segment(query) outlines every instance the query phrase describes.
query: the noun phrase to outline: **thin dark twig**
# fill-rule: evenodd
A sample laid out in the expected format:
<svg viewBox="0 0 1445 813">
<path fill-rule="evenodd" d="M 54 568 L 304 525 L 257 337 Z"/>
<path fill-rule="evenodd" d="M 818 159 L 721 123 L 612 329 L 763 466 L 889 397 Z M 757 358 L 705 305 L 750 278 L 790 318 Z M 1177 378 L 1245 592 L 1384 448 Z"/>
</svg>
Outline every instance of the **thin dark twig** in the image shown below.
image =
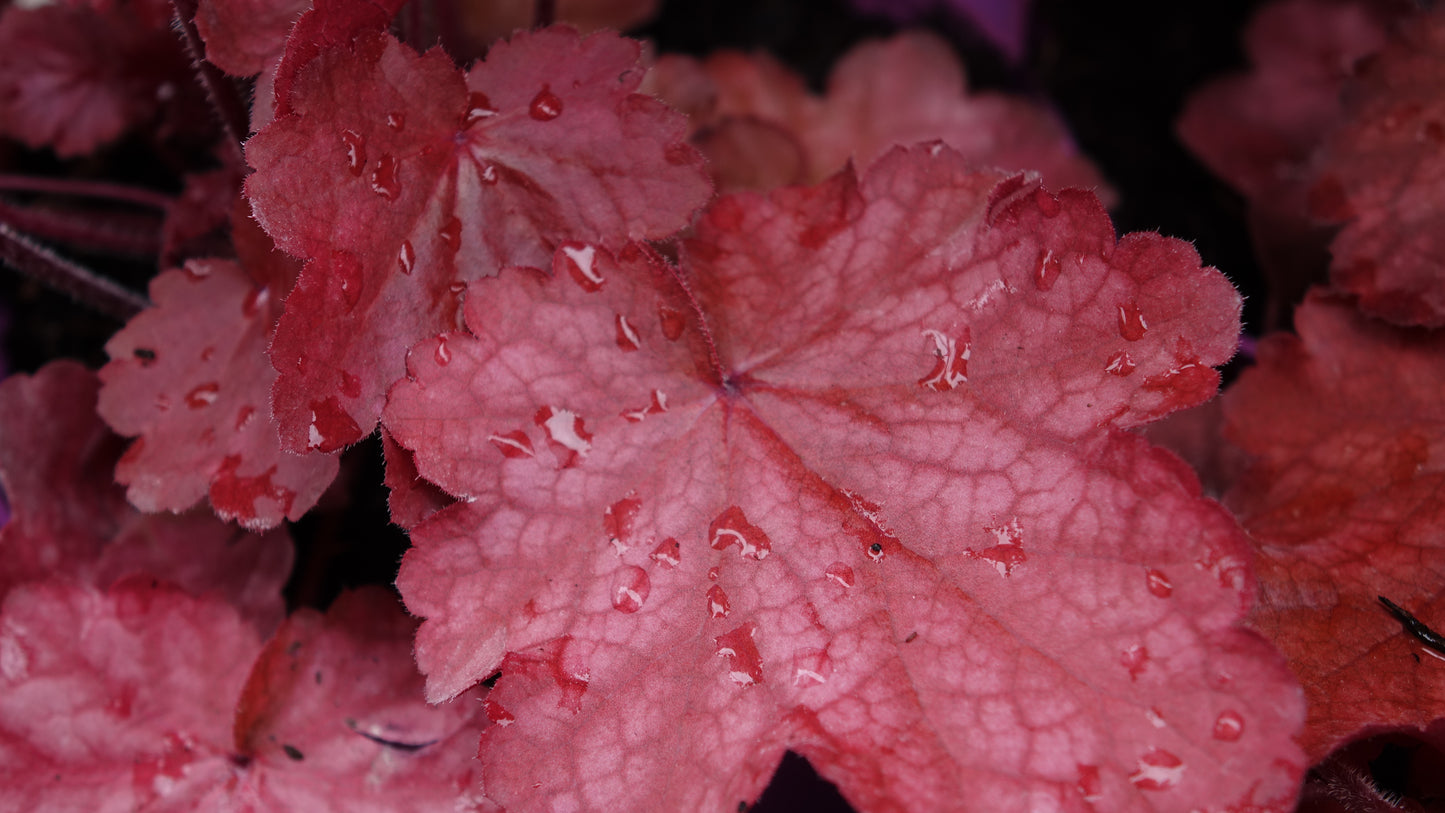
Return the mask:
<svg viewBox="0 0 1445 813">
<path fill-rule="evenodd" d="M 1410 613 L 1383 596 L 1377 596 L 1378 600 L 1396 620 L 1400 622 L 1403 628 L 1427 647 L 1445 656 L 1445 637 L 1428 626 Z"/>
<path fill-rule="evenodd" d="M 244 162 L 242 145 L 249 132 L 249 119 L 247 111 L 234 84 L 213 64 L 204 58 L 204 47 L 195 23 L 198 0 L 172 0 L 175 16 L 175 22 L 201 85 L 205 90 L 210 103 L 239 158 Z"/>
<path fill-rule="evenodd" d="M 145 297 L 68 260 L 33 242 L 4 223 L 0 221 L 0 261 L 103 313 L 125 321 L 150 305 Z"/>
<path fill-rule="evenodd" d="M 92 251 L 114 252 L 139 257 L 152 257 L 161 250 L 163 221 L 154 215 L 135 213 L 98 214 L 93 212 L 72 212 L 16 207 L 0 201 L 0 221 L 23 233 L 52 242 L 57 241 Z"/>
<path fill-rule="evenodd" d="M 81 181 L 58 178 L 46 178 L 21 175 L 0 174 L 0 190 L 94 198 L 124 202 L 166 211 L 173 203 L 173 197 L 152 190 L 127 185 L 92 181 Z"/>
</svg>

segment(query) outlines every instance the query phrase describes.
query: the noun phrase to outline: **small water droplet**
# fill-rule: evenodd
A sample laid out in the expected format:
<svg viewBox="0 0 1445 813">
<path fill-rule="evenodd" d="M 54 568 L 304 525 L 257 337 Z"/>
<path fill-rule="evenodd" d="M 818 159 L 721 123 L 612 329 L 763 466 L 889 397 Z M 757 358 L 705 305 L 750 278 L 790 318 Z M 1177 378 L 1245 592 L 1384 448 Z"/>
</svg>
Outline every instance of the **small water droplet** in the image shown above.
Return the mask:
<svg viewBox="0 0 1445 813">
<path fill-rule="evenodd" d="M 349 170 L 353 176 L 360 176 L 366 163 L 365 138 L 358 133 L 350 129 L 344 130 L 341 137 L 346 154 L 346 158 Z"/>
<path fill-rule="evenodd" d="M 217 400 L 219 391 L 219 382 L 207 382 L 192 389 L 185 397 L 185 402 L 190 409 L 199 409 L 209 406 Z"/>
<path fill-rule="evenodd" d="M 467 287 L 466 283 L 459 281 L 454 281 L 449 284 L 449 290 L 454 294 L 460 295 L 464 293 Z"/>
<path fill-rule="evenodd" d="M 726 618 L 731 612 L 730 602 L 725 592 L 719 585 L 714 584 L 709 589 L 706 595 L 709 613 L 712 619 Z"/>
<path fill-rule="evenodd" d="M 639 409 L 627 410 L 621 413 L 622 417 L 630 422 L 636 423 L 641 421 L 650 415 L 661 414 L 667 411 L 667 395 L 659 389 L 654 389 L 651 393 L 648 405 Z"/>
<path fill-rule="evenodd" d="M 452 352 L 448 346 L 447 341 L 445 337 L 439 337 L 437 345 L 434 351 L 434 360 L 438 366 L 447 366 L 452 358 Z"/>
<path fill-rule="evenodd" d="M 1146 579 L 1149 592 L 1159 598 L 1169 598 L 1172 594 L 1173 587 L 1170 579 L 1161 571 L 1152 568 L 1146 570 Z"/>
<path fill-rule="evenodd" d="M 1098 766 L 1087 764 L 1077 764 L 1079 776 L 1076 786 L 1080 794 L 1086 801 L 1093 802 L 1102 798 L 1102 782 Z"/>
<path fill-rule="evenodd" d="M 531 102 L 529 108 L 529 115 L 534 119 L 540 121 L 551 121 L 561 115 L 563 108 L 563 101 L 551 91 L 549 85 L 544 85 Z"/>
<path fill-rule="evenodd" d="M 1120 662 L 1130 674 L 1131 680 L 1137 680 L 1140 674 L 1145 670 L 1149 657 L 1147 648 L 1136 643 L 1120 654 Z"/>
<path fill-rule="evenodd" d="M 1121 336 L 1127 341 L 1138 341 L 1144 336 L 1148 329 L 1147 323 L 1139 306 L 1133 301 L 1118 306 L 1118 329 Z"/>
<path fill-rule="evenodd" d="M 640 349 L 640 339 L 635 328 L 626 317 L 620 314 L 615 314 L 616 342 L 619 348 L 625 352 L 636 351 Z"/>
<path fill-rule="evenodd" d="M 837 561 L 829 565 L 825 571 L 825 576 L 845 588 L 852 588 L 855 584 L 855 576 L 852 568 L 843 562 Z"/>
<path fill-rule="evenodd" d="M 1107 373 L 1122 377 L 1126 377 L 1133 373 L 1137 366 L 1131 356 L 1127 351 L 1120 350 L 1112 355 L 1107 361 L 1105 370 Z"/>
<path fill-rule="evenodd" d="M 206 262 L 193 262 L 185 263 L 184 270 L 188 278 L 192 281 L 199 281 L 207 278 L 211 275 L 212 271 L 210 264 Z"/>
<path fill-rule="evenodd" d="M 612 587 L 612 606 L 618 611 L 629 614 L 637 612 L 643 606 L 650 592 L 650 579 L 644 569 L 634 566 L 622 566 L 614 575 Z"/>
<path fill-rule="evenodd" d="M 1225 710 L 1219 714 L 1214 724 L 1212 734 L 1215 739 L 1228 742 L 1234 742 L 1239 740 L 1244 732 L 1245 722 L 1241 714 L 1233 710 Z"/>
<path fill-rule="evenodd" d="M 241 431 L 249 422 L 255 413 L 255 409 L 250 406 L 244 406 L 238 411 L 234 427 L 236 431 Z"/>
<path fill-rule="evenodd" d="M 393 112 L 387 115 L 387 126 L 391 129 L 399 132 L 403 130 L 405 125 L 405 115 L 401 112 Z"/>
<path fill-rule="evenodd" d="M 628 542 L 632 537 L 636 521 L 640 513 L 642 505 L 640 499 L 634 496 L 627 496 L 609 505 L 604 511 L 603 526 L 607 539 L 616 548 L 619 555 L 629 547 Z"/>
<path fill-rule="evenodd" d="M 996 526 L 989 526 L 984 529 L 993 534 L 997 542 L 994 546 L 982 551 L 974 551 L 971 547 L 964 551 L 966 557 L 984 560 L 992 564 L 1000 575 L 1008 578 L 1017 569 L 1027 562 L 1027 556 L 1022 546 L 1022 528 L 1017 518 L 1012 518 L 1009 522 Z"/>
<path fill-rule="evenodd" d="M 561 264 L 562 269 L 554 269 L 554 273 L 563 270 L 585 291 L 592 293 L 600 290 L 605 280 L 597 266 L 597 251 L 595 247 L 583 244 L 563 244 L 554 261 Z"/>
<path fill-rule="evenodd" d="M 534 415 L 534 423 L 545 431 L 551 443 L 563 450 L 562 467 L 569 467 L 590 452 L 592 436 L 585 428 L 584 419 L 570 410 L 549 406 L 542 406 Z"/>
<path fill-rule="evenodd" d="M 670 341 L 675 341 L 680 338 L 686 326 L 686 318 L 682 312 L 660 305 L 658 310 L 661 330 L 665 338 Z"/>
<path fill-rule="evenodd" d="M 502 706 L 494 700 L 488 698 L 483 701 L 483 706 L 484 712 L 490 721 L 494 724 L 501 727 L 506 727 L 515 722 L 516 718 Z"/>
<path fill-rule="evenodd" d="M 201 350 L 200 357 L 200 361 L 204 363 L 209 362 L 214 358 L 216 351 L 216 347 L 208 345 Z"/>
<path fill-rule="evenodd" d="M 669 537 L 662 541 L 650 555 L 651 560 L 669 568 L 676 568 L 680 563 L 680 544 L 675 538 Z"/>
<path fill-rule="evenodd" d="M 497 112 L 486 95 L 482 92 L 474 91 L 468 95 L 468 108 L 464 116 L 463 127 L 469 127 L 481 120 L 495 116 Z"/>
<path fill-rule="evenodd" d="M 515 430 L 507 433 L 490 435 L 488 439 L 505 457 L 514 459 L 535 456 L 535 451 L 529 437 L 522 430 Z"/>
<path fill-rule="evenodd" d="M 461 244 L 462 223 L 457 217 L 452 216 L 439 228 L 438 234 L 442 241 L 451 252 L 455 254 L 459 251 Z"/>
<path fill-rule="evenodd" d="M 345 304 L 348 311 L 354 309 L 359 303 L 363 285 L 363 270 L 360 262 L 354 255 L 344 252 L 333 252 L 327 280 L 333 291 Z"/>
<path fill-rule="evenodd" d="M 399 270 L 405 275 L 410 275 L 414 269 L 415 259 L 415 252 L 410 240 L 404 240 L 399 250 L 397 260 Z"/>
<path fill-rule="evenodd" d="M 352 374 L 346 371 L 340 371 L 341 387 L 343 394 L 350 398 L 359 398 L 361 394 L 361 381 L 358 376 Z"/>
<path fill-rule="evenodd" d="M 487 161 L 478 161 L 478 178 L 484 185 L 493 186 L 498 183 L 500 175 L 495 164 Z"/>
<path fill-rule="evenodd" d="M 731 545 L 737 544 L 743 557 L 761 560 L 767 557 L 771 551 L 771 540 L 762 530 L 748 521 L 743 511 L 735 505 L 727 508 L 714 519 L 709 528 L 708 538 L 712 547 L 718 550 L 725 549 Z"/>
<path fill-rule="evenodd" d="M 242 311 L 244 317 L 248 319 L 255 318 L 269 302 L 269 287 L 254 287 L 247 295 L 243 302 Z"/>
<path fill-rule="evenodd" d="M 711 566 L 707 572 L 706 576 L 711 581 L 717 581 L 720 575 L 720 569 L 716 566 Z"/>
<path fill-rule="evenodd" d="M 397 164 L 394 158 L 388 154 L 383 154 L 377 161 L 371 173 L 371 186 L 374 192 L 388 200 L 394 200 L 398 198 L 401 192 L 401 186 L 397 174 Z"/>
<path fill-rule="evenodd" d="M 1156 728 L 1164 728 L 1167 724 L 1161 712 L 1156 708 L 1150 707 L 1145 713 L 1146 719 Z"/>
<path fill-rule="evenodd" d="M 1142 790 L 1167 790 L 1178 784 L 1185 770 L 1184 762 L 1169 751 L 1158 749 L 1152 749 L 1139 758 L 1137 770 L 1128 777 L 1129 781 Z"/>
<path fill-rule="evenodd" d="M 761 657 L 754 640 L 754 625 L 745 624 L 730 632 L 714 639 L 717 646 L 716 655 L 727 658 L 729 665 L 729 676 L 732 681 L 742 686 L 758 684 L 763 680 Z"/>
<path fill-rule="evenodd" d="M 1040 253 L 1035 274 L 1036 288 L 1042 292 L 1050 291 L 1056 282 L 1061 273 L 1062 268 L 1061 261 L 1054 254 L 1052 250 L 1045 250 Z"/>
<path fill-rule="evenodd" d="M 967 366 L 971 353 L 971 332 L 966 327 L 958 338 L 950 338 L 939 330 L 929 329 L 922 331 L 923 336 L 932 340 L 932 353 L 935 361 L 930 372 L 918 381 L 919 386 L 937 392 L 951 391 L 967 381 Z"/>
<path fill-rule="evenodd" d="M 833 669 L 831 660 L 824 649 L 804 649 L 795 653 L 793 659 L 793 683 L 795 687 L 806 688 L 821 685 L 827 682 L 831 676 Z"/>
</svg>

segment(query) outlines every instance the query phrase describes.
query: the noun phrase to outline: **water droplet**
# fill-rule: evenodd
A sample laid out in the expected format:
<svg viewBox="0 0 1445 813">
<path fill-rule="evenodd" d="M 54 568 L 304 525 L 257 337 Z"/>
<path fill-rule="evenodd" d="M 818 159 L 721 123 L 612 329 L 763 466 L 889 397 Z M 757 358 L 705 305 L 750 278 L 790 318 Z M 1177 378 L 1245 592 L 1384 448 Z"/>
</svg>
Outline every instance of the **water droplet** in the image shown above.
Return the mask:
<svg viewBox="0 0 1445 813">
<path fill-rule="evenodd" d="M 190 409 L 199 409 L 209 406 L 217 400 L 219 391 L 219 382 L 207 382 L 192 389 L 185 397 L 185 401 Z"/>
<path fill-rule="evenodd" d="M 1108 373 L 1121 377 L 1126 377 L 1133 373 L 1137 366 L 1129 353 L 1122 350 L 1113 354 L 1107 361 L 1105 371 Z"/>
<path fill-rule="evenodd" d="M 165 412 L 169 410 L 171 406 L 171 401 L 169 396 L 163 393 L 162 394 L 158 394 L 155 400 L 155 406 L 158 411 Z"/>
<path fill-rule="evenodd" d="M 590 452 L 592 435 L 585 429 L 584 420 L 575 413 L 566 409 L 543 405 L 534 415 L 534 423 L 546 432 L 550 441 L 564 451 L 562 462 L 563 467 L 574 465 L 577 460 Z"/>
<path fill-rule="evenodd" d="M 1167 575 L 1156 569 L 1146 569 L 1146 576 L 1147 586 L 1150 593 L 1159 598 L 1169 598 L 1172 594 L 1173 587 L 1171 582 Z"/>
<path fill-rule="evenodd" d="M 388 200 L 394 200 L 399 197 L 401 190 L 400 182 L 397 176 L 397 164 L 394 158 L 388 154 L 383 154 L 377 161 L 371 173 L 371 186 L 374 192 Z"/>
<path fill-rule="evenodd" d="M 651 560 L 669 568 L 676 568 L 680 563 L 680 544 L 675 538 L 669 537 L 662 541 L 650 555 Z"/>
<path fill-rule="evenodd" d="M 213 359 L 217 348 L 209 345 L 202 349 L 200 356 L 200 361 L 204 363 L 209 362 Z"/>
<path fill-rule="evenodd" d="M 393 112 L 387 115 L 387 126 L 391 129 L 399 132 L 403 130 L 405 125 L 405 117 L 404 113 L 398 112 Z"/>
<path fill-rule="evenodd" d="M 192 281 L 199 281 L 207 278 L 211 275 L 212 271 L 210 264 L 206 262 L 193 262 L 185 263 L 184 270 L 188 278 Z"/>
<path fill-rule="evenodd" d="M 1146 710 L 1145 715 L 1149 722 L 1156 728 L 1164 728 L 1167 724 L 1161 712 L 1156 708 L 1152 707 Z"/>
<path fill-rule="evenodd" d="M 840 561 L 835 561 L 826 568 L 825 573 L 826 577 L 845 588 L 852 588 L 855 584 L 855 576 L 851 567 Z"/>
<path fill-rule="evenodd" d="M 686 326 L 686 318 L 682 312 L 660 305 L 658 310 L 661 330 L 665 338 L 670 341 L 675 341 L 680 338 Z"/>
<path fill-rule="evenodd" d="M 1055 218 L 1061 211 L 1062 207 L 1060 202 L 1056 196 L 1046 191 L 1042 188 L 1035 188 L 1034 193 L 1034 201 L 1043 215 L 1047 218 Z"/>
<path fill-rule="evenodd" d="M 454 294 L 460 295 L 464 293 L 467 287 L 466 283 L 459 281 L 455 281 L 449 284 L 449 290 Z"/>
<path fill-rule="evenodd" d="M 492 105 L 489 99 L 484 93 L 473 91 L 468 95 L 468 108 L 464 117 L 463 126 L 468 128 L 479 121 L 496 115 L 497 111 Z"/>
<path fill-rule="evenodd" d="M 612 606 L 618 611 L 629 614 L 637 612 L 644 604 L 650 592 L 650 580 L 646 572 L 641 568 L 631 565 L 620 567 L 614 576 L 612 586 Z"/>
<path fill-rule="evenodd" d="M 254 287 L 247 295 L 243 302 L 242 309 L 243 316 L 248 319 L 255 318 L 269 302 L 269 287 Z"/>
<path fill-rule="evenodd" d="M 488 161 L 482 161 L 478 160 L 478 178 L 484 185 L 493 186 L 497 184 L 500 176 L 495 164 Z"/>
<path fill-rule="evenodd" d="M 515 722 L 515 717 L 497 702 L 489 698 L 483 700 L 484 712 L 490 721 L 494 724 L 501 727 L 506 727 Z"/>
<path fill-rule="evenodd" d="M 336 396 L 330 396 L 324 399 L 314 400 L 309 404 L 311 421 L 308 428 L 308 449 L 314 449 L 326 453 L 337 450 L 360 438 L 360 428 L 348 412 L 341 407 L 339 400 Z"/>
<path fill-rule="evenodd" d="M 343 394 L 350 398 L 359 398 L 361 394 L 361 380 L 357 376 L 345 371 L 340 371 L 341 387 Z"/>
<path fill-rule="evenodd" d="M 717 581 L 720 575 L 720 569 L 716 566 L 711 566 L 707 572 L 706 577 L 711 581 Z"/>
<path fill-rule="evenodd" d="M 563 108 L 563 101 L 551 91 L 549 85 L 544 85 L 531 102 L 529 108 L 529 115 L 534 119 L 540 121 L 551 121 L 561 115 Z"/>
<path fill-rule="evenodd" d="M 1120 662 L 1130 674 L 1131 680 L 1137 680 L 1140 674 L 1145 670 L 1149 656 L 1146 647 L 1136 644 L 1121 653 Z"/>
<path fill-rule="evenodd" d="M 766 558 L 771 551 L 771 542 L 768 536 L 759 528 L 749 522 L 741 509 L 734 505 L 727 508 L 714 519 L 709 528 L 708 538 L 712 547 L 718 550 L 724 549 L 733 544 L 738 544 L 742 556 L 760 560 Z"/>
<path fill-rule="evenodd" d="M 650 415 L 660 414 L 667 411 L 667 396 L 662 390 L 654 389 L 651 393 L 649 404 L 639 409 L 627 410 L 621 413 L 622 417 L 630 422 L 639 422 Z"/>
<path fill-rule="evenodd" d="M 971 333 L 966 327 L 961 336 L 956 339 L 948 337 L 941 331 L 931 329 L 923 330 L 922 335 L 932 340 L 933 348 L 932 353 L 935 358 L 932 370 L 918 381 L 919 386 L 937 392 L 953 390 L 967 381 L 967 364 L 971 354 Z"/>
<path fill-rule="evenodd" d="M 615 314 L 616 342 L 619 348 L 625 352 L 636 351 L 640 349 L 640 339 L 635 328 L 626 317 L 620 314 Z"/>
<path fill-rule="evenodd" d="M 452 352 L 448 346 L 447 341 L 445 337 L 438 337 L 438 342 L 434 352 L 434 357 L 435 363 L 439 366 L 447 366 L 452 358 Z"/>
<path fill-rule="evenodd" d="M 255 409 L 249 405 L 241 407 L 238 411 L 234 427 L 236 431 L 241 431 L 249 422 L 255 413 Z"/>
<path fill-rule="evenodd" d="M 736 683 L 742 686 L 758 684 L 763 680 L 761 657 L 754 640 L 754 625 L 745 624 L 728 633 L 714 638 L 717 646 L 716 655 L 727 658 L 729 665 L 729 677 Z"/>
<path fill-rule="evenodd" d="M 805 649 L 795 653 L 793 659 L 793 683 L 795 687 L 808 688 L 826 683 L 831 676 L 833 669 L 831 660 L 824 649 Z"/>
<path fill-rule="evenodd" d="M 605 509 L 603 519 L 604 531 L 610 543 L 616 547 L 619 555 L 629 547 L 626 543 L 631 539 L 637 518 L 641 510 L 641 500 L 633 496 L 628 496 L 613 503 Z"/>
<path fill-rule="evenodd" d="M 461 244 L 462 223 L 457 217 L 451 216 L 438 230 L 439 236 L 450 252 L 455 254 L 459 251 Z"/>
<path fill-rule="evenodd" d="M 989 526 L 983 529 L 993 534 L 998 543 L 982 551 L 974 551 L 971 547 L 964 551 L 966 557 L 984 560 L 992 564 L 1001 576 L 1009 577 L 1018 568 L 1027 562 L 1027 557 L 1022 546 L 1022 530 L 1017 518 L 1013 518 L 1007 523 L 996 526 Z"/>
<path fill-rule="evenodd" d="M 489 441 L 507 458 L 535 457 L 535 451 L 529 437 L 520 429 L 501 434 L 495 434 L 488 437 Z"/>
<path fill-rule="evenodd" d="M 415 261 L 415 252 L 410 240 L 404 240 L 399 250 L 397 262 L 399 270 L 405 275 L 409 275 L 413 272 Z"/>
<path fill-rule="evenodd" d="M 706 595 L 710 617 L 714 619 L 726 618 L 731 612 L 730 602 L 725 592 L 719 585 L 714 584 L 709 589 Z"/>
<path fill-rule="evenodd" d="M 1219 714 L 1214 724 L 1212 734 L 1215 739 L 1228 742 L 1238 741 L 1242 736 L 1245 725 L 1244 719 L 1239 712 L 1232 710 L 1225 710 Z"/>
<path fill-rule="evenodd" d="M 1043 293 L 1051 290 L 1061 273 L 1062 268 L 1061 261 L 1055 256 L 1052 250 L 1044 250 L 1039 257 L 1035 275 L 1036 288 Z"/>
<path fill-rule="evenodd" d="M 342 138 L 349 170 L 353 176 L 360 176 L 366 163 L 365 138 L 358 133 L 349 129 L 342 132 Z"/>
<path fill-rule="evenodd" d="M 1137 303 L 1131 301 L 1118 306 L 1118 329 L 1121 336 L 1127 341 L 1138 341 L 1144 336 L 1148 329 L 1148 325 Z"/>
<path fill-rule="evenodd" d="M 1183 761 L 1170 752 L 1162 749 L 1152 749 L 1139 758 L 1137 770 L 1128 777 L 1129 781 L 1142 790 L 1167 790 L 1178 784 L 1185 769 Z"/>
<path fill-rule="evenodd" d="M 1086 801 L 1093 802 L 1102 798 L 1102 782 L 1098 766 L 1086 764 L 1077 764 L 1079 776 L 1076 786 L 1080 794 Z"/>
<path fill-rule="evenodd" d="M 599 291 L 606 280 L 597 267 L 597 252 L 594 246 L 580 244 L 563 244 L 556 258 L 574 281 L 585 291 L 590 293 Z"/>
</svg>

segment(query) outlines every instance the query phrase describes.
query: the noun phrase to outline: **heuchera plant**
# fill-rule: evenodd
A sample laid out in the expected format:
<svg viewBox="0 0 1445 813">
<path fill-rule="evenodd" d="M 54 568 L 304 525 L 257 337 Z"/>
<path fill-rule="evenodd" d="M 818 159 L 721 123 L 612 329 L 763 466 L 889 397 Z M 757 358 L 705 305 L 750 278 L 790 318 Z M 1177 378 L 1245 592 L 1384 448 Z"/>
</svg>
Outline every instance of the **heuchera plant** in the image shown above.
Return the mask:
<svg viewBox="0 0 1445 813">
<path fill-rule="evenodd" d="M 858 810 L 1233 811 L 1373 810 L 1413 803 L 1360 767 L 1366 733 L 1423 729 L 1445 716 L 1433 623 L 1445 616 L 1439 558 L 1442 360 L 1438 182 L 1441 14 L 1329 4 L 1379 24 L 1345 52 L 1376 55 L 1358 74 L 1312 78 L 1307 119 L 1329 133 L 1313 144 L 1298 125 L 1274 152 L 1249 135 L 1267 116 L 1180 126 L 1270 214 L 1309 225 L 1281 245 L 1337 236 L 1334 290 L 1317 289 L 1210 410 L 1240 336 L 1241 295 L 1185 241 L 1152 233 L 1117 235 L 1104 206 L 1115 197 L 1047 109 L 1027 100 L 969 92 L 945 40 L 918 32 L 860 46 L 841 60 L 820 97 L 775 59 L 729 51 L 703 60 L 658 54 L 604 27 L 647 17 L 655 3 L 541 3 L 537 27 L 494 39 L 491 15 L 348 0 L 179 0 L 163 58 L 146 55 L 170 12 L 141 2 L 6 8 L 0 30 L 0 128 L 63 157 L 91 154 L 130 128 L 150 129 L 157 152 L 203 154 L 179 202 L 91 180 L 4 178 L 9 188 L 127 199 L 159 211 L 152 252 L 184 260 L 152 277 L 146 299 L 90 274 L 31 239 L 83 233 L 62 211 L 0 206 L 0 248 L 9 263 L 66 282 L 127 319 L 98 374 L 67 360 L 0 382 L 0 481 L 13 513 L 0 531 L 0 808 L 32 810 L 745 810 L 759 799 L 787 751 L 802 756 Z M 324 610 L 281 599 L 296 555 L 288 525 L 326 503 L 350 511 L 356 473 L 340 451 L 378 433 L 393 520 L 411 540 L 393 584 L 346 591 Z M 1280 80 L 1217 87 L 1196 104 L 1257 109 Z M 1140 431 L 1173 414 L 1156 438 L 1208 438 L 1170 452 Z M 205 97 L 217 115 L 205 125 L 176 111 Z M 146 70 L 164 73 L 163 99 L 136 90 Z M 1259 179 L 1284 162 L 1302 177 L 1279 187 Z M 47 58 L 15 57 L 15 43 L 37 35 Z M 548 24 L 558 12 L 598 31 Z"/>
</svg>

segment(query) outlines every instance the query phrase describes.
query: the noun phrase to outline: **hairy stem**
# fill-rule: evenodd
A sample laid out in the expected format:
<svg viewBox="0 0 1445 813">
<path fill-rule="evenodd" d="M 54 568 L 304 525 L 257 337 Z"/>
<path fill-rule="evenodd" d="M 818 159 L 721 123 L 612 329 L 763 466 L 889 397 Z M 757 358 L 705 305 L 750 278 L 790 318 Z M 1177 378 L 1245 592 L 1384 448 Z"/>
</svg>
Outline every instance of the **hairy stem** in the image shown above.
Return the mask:
<svg viewBox="0 0 1445 813">
<path fill-rule="evenodd" d="M 4 223 L 0 221 L 0 261 L 98 311 L 124 321 L 150 305 L 145 297 L 68 260 L 37 244 Z"/>
<path fill-rule="evenodd" d="M 198 5 L 197 0 L 172 0 L 176 25 L 200 82 L 238 158 L 243 163 L 242 145 L 249 132 L 249 119 L 247 111 L 234 84 L 214 65 L 204 58 L 204 47 L 195 23 L 195 18 Z"/>
<path fill-rule="evenodd" d="M 0 174 L 0 190 L 34 193 L 96 198 L 130 203 L 163 211 L 168 210 L 174 199 L 167 195 L 144 188 L 104 182 L 84 181 L 56 178 L 44 178 L 20 175 Z"/>
</svg>

